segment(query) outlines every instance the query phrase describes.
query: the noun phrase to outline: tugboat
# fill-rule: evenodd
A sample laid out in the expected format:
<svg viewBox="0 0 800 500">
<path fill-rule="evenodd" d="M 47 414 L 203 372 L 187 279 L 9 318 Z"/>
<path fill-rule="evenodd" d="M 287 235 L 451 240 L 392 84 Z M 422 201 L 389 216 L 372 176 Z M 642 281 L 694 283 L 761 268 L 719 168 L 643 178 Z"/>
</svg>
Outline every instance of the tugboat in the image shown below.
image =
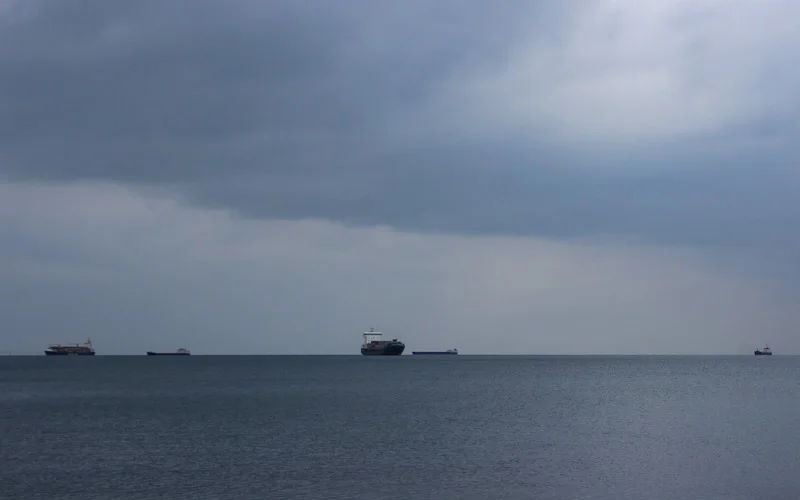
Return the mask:
<svg viewBox="0 0 800 500">
<path fill-rule="evenodd" d="M 455 349 L 449 349 L 445 351 L 413 351 L 411 355 L 458 355 L 458 350 L 454 348 Z"/>
<path fill-rule="evenodd" d="M 772 353 L 771 349 L 767 346 L 766 346 L 761 350 L 755 350 L 754 353 L 756 356 L 763 355 L 772 355 Z"/>
<path fill-rule="evenodd" d="M 401 355 L 405 347 L 404 343 L 395 338 L 390 341 L 386 341 L 382 340 L 382 332 L 376 332 L 373 327 L 367 332 L 363 332 L 364 342 L 361 347 L 361 354 L 367 356 L 388 356 Z"/>
<path fill-rule="evenodd" d="M 187 349 L 183 348 L 179 348 L 174 352 L 158 352 L 148 351 L 147 354 L 149 356 L 189 356 L 191 352 Z"/>
<path fill-rule="evenodd" d="M 48 348 L 44 351 L 46 356 L 63 355 L 94 356 L 95 352 L 90 339 L 87 339 L 86 343 L 83 345 L 76 344 L 72 345 L 50 344 Z"/>
</svg>

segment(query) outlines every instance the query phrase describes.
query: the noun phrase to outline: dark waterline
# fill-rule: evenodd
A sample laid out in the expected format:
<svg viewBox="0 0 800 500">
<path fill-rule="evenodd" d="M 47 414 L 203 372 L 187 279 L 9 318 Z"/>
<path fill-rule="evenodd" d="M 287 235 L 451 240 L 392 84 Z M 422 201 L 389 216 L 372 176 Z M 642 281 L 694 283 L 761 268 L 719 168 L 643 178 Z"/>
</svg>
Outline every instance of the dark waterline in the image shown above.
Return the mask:
<svg viewBox="0 0 800 500">
<path fill-rule="evenodd" d="M 41 499 L 395 499 L 547 499 L 800 498 L 800 451 L 800 357 L 790 356 L 404 356 L 399 357 L 325 356 L 194 356 L 183 357 L 112 356 L 78 357 L 0 357 L 0 498 Z"/>
</svg>

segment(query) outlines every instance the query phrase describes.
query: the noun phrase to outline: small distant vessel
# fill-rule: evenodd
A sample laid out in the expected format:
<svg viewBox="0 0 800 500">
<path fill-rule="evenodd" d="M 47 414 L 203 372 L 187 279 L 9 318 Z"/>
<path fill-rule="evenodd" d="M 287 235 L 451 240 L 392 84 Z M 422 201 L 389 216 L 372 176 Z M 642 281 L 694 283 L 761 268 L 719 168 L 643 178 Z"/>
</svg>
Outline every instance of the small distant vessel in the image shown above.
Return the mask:
<svg viewBox="0 0 800 500">
<path fill-rule="evenodd" d="M 190 356 L 190 351 L 184 348 L 180 348 L 173 352 L 158 352 L 148 351 L 147 354 L 149 356 Z"/>
<path fill-rule="evenodd" d="M 367 332 L 363 332 L 364 341 L 361 347 L 361 354 L 367 356 L 386 356 L 401 355 L 405 347 L 404 343 L 395 338 L 390 341 L 382 340 L 382 332 L 376 332 L 373 327 Z"/>
<path fill-rule="evenodd" d="M 754 354 L 758 356 L 761 355 L 772 355 L 772 351 L 771 351 L 770 347 L 766 346 L 761 350 L 758 350 L 758 349 L 754 351 Z"/>
<path fill-rule="evenodd" d="M 83 345 L 77 344 L 72 345 L 50 344 L 46 350 L 44 351 L 46 356 L 63 355 L 94 356 L 95 352 L 90 339 L 88 339 Z"/>
<path fill-rule="evenodd" d="M 411 355 L 458 355 L 458 350 L 454 348 L 455 349 L 449 349 L 445 351 L 413 351 Z"/>
</svg>

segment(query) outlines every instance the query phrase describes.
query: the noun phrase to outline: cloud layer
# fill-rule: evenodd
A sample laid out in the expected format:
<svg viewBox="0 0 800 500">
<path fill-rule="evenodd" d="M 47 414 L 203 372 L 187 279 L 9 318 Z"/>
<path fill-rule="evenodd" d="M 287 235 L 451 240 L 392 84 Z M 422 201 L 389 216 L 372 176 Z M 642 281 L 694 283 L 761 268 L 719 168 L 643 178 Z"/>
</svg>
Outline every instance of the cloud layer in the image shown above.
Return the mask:
<svg viewBox="0 0 800 500">
<path fill-rule="evenodd" d="M 705 239 L 710 227 L 719 227 L 723 243 L 738 226 L 752 230 L 744 211 L 760 225 L 794 207 L 797 155 L 790 140 L 796 123 L 798 73 L 791 61 L 799 38 L 790 21 L 797 9 L 791 2 L 593 2 L 564 8 L 553 2 L 533 8 L 526 2 L 504 2 L 500 5 L 408 2 L 402 5 L 358 2 L 122 2 L 105 0 L 74 2 L 36 1 L 16 4 L 1 17 L 0 89 L 5 97 L 0 122 L 3 171 L 13 179 L 100 180 L 166 185 L 198 205 L 226 207 L 254 217 L 302 218 L 316 217 L 357 224 L 387 224 L 409 230 L 542 235 L 622 232 L 653 239 Z M 765 208 L 762 191 L 781 188 Z"/>
</svg>

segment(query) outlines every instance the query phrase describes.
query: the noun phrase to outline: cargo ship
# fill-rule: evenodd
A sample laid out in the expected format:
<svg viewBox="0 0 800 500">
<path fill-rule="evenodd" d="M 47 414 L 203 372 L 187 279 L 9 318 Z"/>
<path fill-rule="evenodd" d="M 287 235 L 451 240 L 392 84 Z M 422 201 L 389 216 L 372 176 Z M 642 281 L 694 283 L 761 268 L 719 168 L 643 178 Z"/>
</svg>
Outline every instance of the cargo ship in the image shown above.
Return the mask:
<svg viewBox="0 0 800 500">
<path fill-rule="evenodd" d="M 373 327 L 367 332 L 363 332 L 364 341 L 361 347 L 361 354 L 367 356 L 386 356 L 401 355 L 405 347 L 404 343 L 395 338 L 390 341 L 382 340 L 382 332 L 376 332 Z"/>
<path fill-rule="evenodd" d="M 754 351 L 754 354 L 758 356 L 759 355 L 772 355 L 772 353 L 771 349 L 767 346 L 765 346 L 762 350 L 758 350 L 758 349 Z"/>
<path fill-rule="evenodd" d="M 449 349 L 445 351 L 413 351 L 411 355 L 458 355 L 458 350 L 454 348 L 455 349 Z"/>
<path fill-rule="evenodd" d="M 90 339 L 89 338 L 83 345 L 77 344 L 72 345 L 50 344 L 44 352 L 47 356 L 62 355 L 94 356 L 95 352 Z"/>
<path fill-rule="evenodd" d="M 159 352 L 147 351 L 147 356 L 186 356 L 190 355 L 190 351 L 184 348 L 180 348 L 173 352 Z"/>
</svg>

